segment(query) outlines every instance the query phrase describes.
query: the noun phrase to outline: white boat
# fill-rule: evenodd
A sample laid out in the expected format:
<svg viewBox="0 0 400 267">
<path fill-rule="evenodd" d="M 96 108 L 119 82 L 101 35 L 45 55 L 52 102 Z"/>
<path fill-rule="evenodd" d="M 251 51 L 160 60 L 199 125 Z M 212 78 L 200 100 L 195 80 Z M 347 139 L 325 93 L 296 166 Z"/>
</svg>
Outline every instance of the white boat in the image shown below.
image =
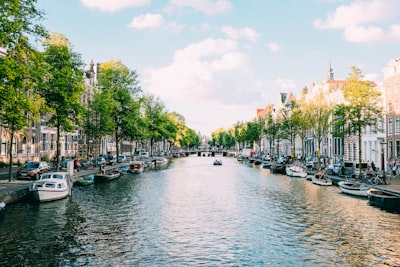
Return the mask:
<svg viewBox="0 0 400 267">
<path fill-rule="evenodd" d="M 213 163 L 213 165 L 222 165 L 222 160 L 218 159 L 216 159 Z"/>
<path fill-rule="evenodd" d="M 324 186 L 331 186 L 333 184 L 331 179 L 326 175 L 322 172 L 317 172 L 312 178 L 312 182 L 317 185 Z"/>
<path fill-rule="evenodd" d="M 304 178 L 308 175 L 306 171 L 300 166 L 293 165 L 291 166 L 286 166 L 286 173 L 288 176 L 295 177 L 299 177 Z"/>
<path fill-rule="evenodd" d="M 367 197 L 368 195 L 368 190 L 372 187 L 367 184 L 358 182 L 344 181 L 340 181 L 338 184 L 338 185 L 342 192 L 347 194 L 356 196 Z"/>
<path fill-rule="evenodd" d="M 65 198 L 71 195 L 72 184 L 70 176 L 67 172 L 47 172 L 49 173 L 42 174 L 39 180 L 35 182 L 31 185 L 30 190 L 35 198 L 36 199 L 41 202 L 52 201 Z"/>
</svg>

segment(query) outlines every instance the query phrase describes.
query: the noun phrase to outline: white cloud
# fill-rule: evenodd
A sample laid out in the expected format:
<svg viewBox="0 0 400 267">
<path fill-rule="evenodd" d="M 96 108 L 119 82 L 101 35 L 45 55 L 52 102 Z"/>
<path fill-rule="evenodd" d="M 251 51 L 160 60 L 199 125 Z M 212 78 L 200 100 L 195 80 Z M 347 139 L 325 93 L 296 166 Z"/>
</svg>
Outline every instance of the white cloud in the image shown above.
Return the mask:
<svg viewBox="0 0 400 267">
<path fill-rule="evenodd" d="M 253 42 L 256 42 L 259 37 L 259 35 L 254 29 L 247 27 L 239 29 L 236 29 L 230 26 L 225 26 L 221 28 L 221 31 L 225 33 L 229 38 L 235 39 L 244 38 L 249 40 Z"/>
<path fill-rule="evenodd" d="M 80 0 L 83 6 L 93 9 L 97 9 L 101 11 L 114 12 L 125 8 L 138 7 L 144 6 L 150 4 L 152 0 L 98 0 Z"/>
<path fill-rule="evenodd" d="M 144 69 L 142 82 L 150 92 L 160 96 L 163 99 L 174 100 L 190 98 L 200 100 L 210 99 L 217 102 L 219 97 L 226 99 L 234 96 L 219 92 L 222 90 L 235 90 L 224 82 L 222 76 L 231 76 L 236 77 L 239 72 L 243 74 L 247 67 L 247 56 L 237 50 L 237 43 L 231 40 L 221 39 L 207 39 L 197 43 L 195 43 L 175 52 L 171 65 L 165 67 Z"/>
<path fill-rule="evenodd" d="M 222 14 L 227 12 L 230 8 L 231 10 L 232 5 L 229 1 L 225 0 L 170 0 L 170 4 L 173 6 L 180 8 L 192 8 L 196 10 L 198 10 L 208 15 Z"/>
<path fill-rule="evenodd" d="M 164 19 L 162 15 L 161 14 L 157 14 L 147 13 L 148 14 L 141 15 L 134 18 L 133 19 L 129 25 L 129 27 L 141 30 L 143 29 L 150 28 L 155 28 L 159 27 L 164 23 Z"/>
<path fill-rule="evenodd" d="M 291 89 L 296 88 L 296 83 L 293 81 L 288 79 L 278 78 L 275 81 L 275 83 L 279 85 L 282 89 Z"/>
<path fill-rule="evenodd" d="M 281 48 L 278 44 L 271 42 L 270 42 L 266 44 L 267 46 L 270 50 L 270 51 L 275 52 L 277 52 L 281 50 Z"/>
<path fill-rule="evenodd" d="M 400 1 L 394 0 L 356 0 L 351 3 L 352 4 L 339 6 L 333 13 L 330 13 L 325 21 L 318 19 L 314 21 L 314 27 L 320 29 L 344 29 L 344 39 L 350 42 L 361 43 L 397 42 L 400 42 L 400 28 L 398 24 L 394 24 L 389 27 L 389 29 L 385 29 L 382 23 L 390 21 L 400 15 Z M 381 25 L 377 25 L 377 23 L 381 23 Z"/>
<path fill-rule="evenodd" d="M 371 1 L 357 0 L 348 5 L 342 5 L 337 8 L 334 13 L 330 13 L 325 21 L 323 21 L 320 19 L 315 20 L 313 24 L 316 28 L 323 29 L 343 29 L 351 26 L 364 24 L 369 23 L 387 21 L 394 18 L 400 14 L 400 2 L 395 0 L 375 0 Z"/>
</svg>

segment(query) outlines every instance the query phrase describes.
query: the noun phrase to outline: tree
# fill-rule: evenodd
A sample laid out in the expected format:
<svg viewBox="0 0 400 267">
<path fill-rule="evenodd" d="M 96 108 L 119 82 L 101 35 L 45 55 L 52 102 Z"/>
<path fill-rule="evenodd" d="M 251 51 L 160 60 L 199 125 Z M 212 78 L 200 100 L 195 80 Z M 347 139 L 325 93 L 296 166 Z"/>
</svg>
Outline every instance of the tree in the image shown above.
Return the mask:
<svg viewBox="0 0 400 267">
<path fill-rule="evenodd" d="M 358 139 L 358 148 L 359 146 L 358 155 L 360 172 L 361 174 L 362 152 L 362 137 L 363 129 L 367 126 L 377 128 L 383 116 L 381 101 L 381 95 L 375 84 L 369 81 L 362 80 L 363 76 L 361 70 L 353 66 L 347 79 L 347 83 L 343 88 L 345 103 L 338 106 L 337 114 L 343 116 L 344 120 L 346 124 L 340 124 L 336 127 L 344 127 L 345 132 L 356 135 Z"/>
<path fill-rule="evenodd" d="M 51 110 L 51 116 L 47 123 L 50 126 L 57 127 L 56 154 L 56 160 L 57 166 L 60 161 L 60 143 L 61 129 L 65 132 L 73 132 L 81 122 L 84 108 L 81 102 L 81 96 L 85 90 L 83 82 L 83 63 L 80 54 L 76 53 L 72 50 L 70 42 L 63 35 L 55 33 L 51 33 L 49 38 L 43 42 L 45 48 L 44 57 L 49 67 L 49 71 L 52 75 L 48 79 L 45 86 L 42 87 L 41 94 L 46 100 L 47 105 Z"/>
<path fill-rule="evenodd" d="M 6 55 L 0 58 L 0 115 L 1 127 L 9 130 L 9 144 L 8 148 L 9 164 L 8 178 L 11 182 L 12 174 L 12 168 L 13 144 L 16 133 L 21 132 L 25 126 L 29 126 L 30 122 L 38 120 L 40 111 L 43 106 L 44 102 L 38 93 L 38 89 L 47 75 L 43 68 L 42 59 L 40 54 L 29 42 L 28 36 L 39 39 L 46 36 L 46 31 L 38 22 L 43 18 L 43 14 L 35 6 L 36 0 L 27 0 L 15 1 L 5 0 L 0 3 L 0 48 L 5 49 Z"/>
<path fill-rule="evenodd" d="M 330 118 L 332 114 L 333 110 L 332 106 L 329 103 L 324 97 L 322 91 L 319 91 L 315 97 L 310 100 L 306 105 L 305 103 L 304 109 L 308 117 L 311 126 L 310 130 L 312 135 L 317 142 L 318 152 L 317 151 L 318 163 L 318 171 L 321 167 L 321 160 L 320 162 L 321 154 L 321 145 L 323 137 L 329 134 L 332 122 Z"/>
<path fill-rule="evenodd" d="M 132 135 L 128 132 L 134 128 L 135 119 L 139 117 L 140 111 L 140 105 L 137 104 L 141 101 L 141 89 L 138 83 L 137 74 L 136 72 L 131 70 L 118 60 L 111 60 L 100 65 L 98 76 L 98 81 L 99 97 L 98 101 L 105 104 L 103 107 L 99 107 L 101 119 L 104 123 L 104 134 L 113 134 L 116 142 L 117 156 L 119 153 L 119 145 L 122 139 Z M 104 103 L 104 99 L 108 100 Z"/>
</svg>

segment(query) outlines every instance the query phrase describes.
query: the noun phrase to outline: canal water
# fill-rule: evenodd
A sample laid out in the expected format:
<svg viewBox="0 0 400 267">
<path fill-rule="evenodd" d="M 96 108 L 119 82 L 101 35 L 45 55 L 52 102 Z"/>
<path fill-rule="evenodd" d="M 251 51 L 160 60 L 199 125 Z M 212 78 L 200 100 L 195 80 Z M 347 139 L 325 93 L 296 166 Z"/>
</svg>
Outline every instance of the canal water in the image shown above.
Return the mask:
<svg viewBox="0 0 400 267">
<path fill-rule="evenodd" d="M 174 160 L 166 169 L 146 172 L 136 176 L 125 176 L 115 181 L 83 187 L 74 187 L 71 198 L 50 203 L 32 203 L 28 201 L 10 204 L 0 222 L 0 266 L 400 266 L 400 216 L 368 205 L 368 200 L 342 194 L 337 187 L 319 187 L 304 179 L 271 174 L 269 170 L 237 162 L 235 158 L 222 158 L 223 166 L 212 166 L 215 158 L 191 156 Z"/>
</svg>

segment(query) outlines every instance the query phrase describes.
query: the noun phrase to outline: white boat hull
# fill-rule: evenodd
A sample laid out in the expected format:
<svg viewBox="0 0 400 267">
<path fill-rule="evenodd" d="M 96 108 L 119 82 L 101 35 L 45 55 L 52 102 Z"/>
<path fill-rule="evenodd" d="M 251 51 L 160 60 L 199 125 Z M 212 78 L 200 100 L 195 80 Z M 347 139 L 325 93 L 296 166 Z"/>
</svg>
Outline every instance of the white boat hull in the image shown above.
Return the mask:
<svg viewBox="0 0 400 267">
<path fill-rule="evenodd" d="M 370 188 L 371 187 L 367 185 L 362 183 L 357 183 L 342 181 L 341 180 L 338 184 L 342 192 L 347 194 L 357 196 L 364 197 L 368 197 L 368 191 Z"/>
<path fill-rule="evenodd" d="M 307 173 L 302 167 L 298 166 L 287 166 L 286 169 L 286 174 L 289 176 L 294 177 L 298 177 L 303 178 L 307 177 L 308 174 Z"/>
<path fill-rule="evenodd" d="M 70 190 L 68 189 L 62 191 L 58 191 L 44 190 L 39 189 L 34 191 L 33 190 L 33 195 L 35 198 L 36 199 L 41 202 L 52 201 L 62 199 L 68 197 L 70 194 Z"/>
<path fill-rule="evenodd" d="M 324 174 L 318 173 L 312 177 L 312 183 L 317 184 L 315 185 L 325 186 L 329 186 L 333 185 L 333 181 Z"/>
</svg>

